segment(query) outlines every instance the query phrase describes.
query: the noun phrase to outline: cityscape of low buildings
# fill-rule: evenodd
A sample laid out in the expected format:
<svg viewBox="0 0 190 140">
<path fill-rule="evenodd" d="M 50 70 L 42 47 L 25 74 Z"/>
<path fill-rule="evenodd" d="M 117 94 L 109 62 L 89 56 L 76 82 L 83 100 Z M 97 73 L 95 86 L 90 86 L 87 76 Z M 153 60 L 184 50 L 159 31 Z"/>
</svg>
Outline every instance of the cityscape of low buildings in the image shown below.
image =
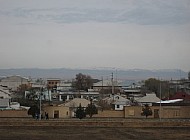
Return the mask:
<svg viewBox="0 0 190 140">
<path fill-rule="evenodd" d="M 153 112 L 150 118 L 190 118 L 190 113 L 186 110 L 190 108 L 190 94 L 189 90 L 190 86 L 190 78 L 186 79 L 178 80 L 177 83 L 172 80 L 168 83 L 170 84 L 169 89 L 177 88 L 175 94 L 166 98 L 162 98 L 161 93 L 157 94 L 153 92 L 149 92 L 147 93 L 143 91 L 143 84 L 138 84 L 132 83 L 129 85 L 123 85 L 119 82 L 112 79 L 104 81 L 100 80 L 94 83 L 90 89 L 86 90 L 79 90 L 73 89 L 72 81 L 67 81 L 57 78 L 53 78 L 33 80 L 19 76 L 12 76 L 8 77 L 4 77 L 0 82 L 0 109 L 3 110 L 25 110 L 25 111 L 29 110 L 30 106 L 24 106 L 20 103 L 18 98 L 21 98 L 25 100 L 37 102 L 37 106 L 41 106 L 41 114 L 48 113 L 50 118 L 69 118 L 76 117 L 76 110 L 79 105 L 86 109 L 91 100 L 95 106 L 98 107 L 98 114 L 94 117 L 111 117 L 134 118 L 142 118 L 142 107 L 147 105 L 151 108 Z M 18 97 L 14 95 L 18 94 L 23 96 Z M 14 98 L 17 97 L 18 103 Z M 21 116 L 23 117 L 23 113 Z"/>
</svg>

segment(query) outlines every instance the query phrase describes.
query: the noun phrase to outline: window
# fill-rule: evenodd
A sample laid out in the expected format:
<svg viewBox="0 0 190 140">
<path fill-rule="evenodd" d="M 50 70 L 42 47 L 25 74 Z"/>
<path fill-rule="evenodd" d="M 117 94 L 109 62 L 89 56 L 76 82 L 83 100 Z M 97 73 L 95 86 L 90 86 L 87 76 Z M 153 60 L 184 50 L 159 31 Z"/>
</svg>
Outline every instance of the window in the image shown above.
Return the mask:
<svg viewBox="0 0 190 140">
<path fill-rule="evenodd" d="M 117 105 L 117 108 L 120 108 L 120 105 Z"/>
</svg>

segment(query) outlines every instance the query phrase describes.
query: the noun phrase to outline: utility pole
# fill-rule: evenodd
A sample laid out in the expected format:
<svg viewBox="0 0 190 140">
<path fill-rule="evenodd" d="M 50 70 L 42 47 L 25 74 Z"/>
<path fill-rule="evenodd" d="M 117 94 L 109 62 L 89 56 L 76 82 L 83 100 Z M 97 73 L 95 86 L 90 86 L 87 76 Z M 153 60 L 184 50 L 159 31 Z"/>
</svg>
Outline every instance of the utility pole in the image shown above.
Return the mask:
<svg viewBox="0 0 190 140">
<path fill-rule="evenodd" d="M 113 76 L 113 72 L 112 75 L 112 79 L 111 77 L 112 87 L 112 95 L 114 95 L 114 85 Z"/>
<path fill-rule="evenodd" d="M 103 81 L 104 83 L 103 75 L 102 78 L 102 87 L 101 96 L 102 100 L 104 96 L 103 93 L 104 95 L 104 89 L 103 85 L 104 87 Z"/>
<path fill-rule="evenodd" d="M 50 95 L 49 90 L 50 88 L 48 84 L 47 85 L 48 94 L 49 106 L 50 104 Z"/>
<path fill-rule="evenodd" d="M 42 91 L 40 91 L 40 111 L 39 116 L 39 120 L 41 120 L 41 97 Z"/>
<path fill-rule="evenodd" d="M 103 90 L 103 85 L 104 87 L 103 82 L 103 75 L 102 78 L 102 92 Z"/>
<path fill-rule="evenodd" d="M 114 89 L 113 76 L 113 71 L 112 74 L 111 80 L 112 84 L 112 90 L 113 102 L 114 100 Z"/>
<path fill-rule="evenodd" d="M 40 94 L 39 92 L 40 96 L 39 99 L 40 97 L 40 107 L 39 120 L 41 120 L 41 116 L 42 112 L 41 103 L 42 98 L 41 98 L 43 90 L 43 83 L 41 82 Z"/>
<path fill-rule="evenodd" d="M 160 110 L 159 117 L 161 122 L 161 113 L 162 115 L 161 108 L 161 91 L 162 93 L 161 88 L 161 79 L 160 82 Z"/>
</svg>

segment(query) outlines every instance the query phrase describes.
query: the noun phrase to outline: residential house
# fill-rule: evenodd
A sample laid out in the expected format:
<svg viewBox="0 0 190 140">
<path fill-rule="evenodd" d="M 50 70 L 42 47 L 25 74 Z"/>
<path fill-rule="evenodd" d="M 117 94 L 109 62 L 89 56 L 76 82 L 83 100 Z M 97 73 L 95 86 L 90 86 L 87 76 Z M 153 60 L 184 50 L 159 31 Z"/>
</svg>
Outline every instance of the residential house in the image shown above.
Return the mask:
<svg viewBox="0 0 190 140">
<path fill-rule="evenodd" d="M 84 91 L 75 92 L 69 91 L 60 91 L 59 94 L 59 101 L 65 101 L 63 102 L 71 100 L 75 98 L 83 98 L 88 100 L 90 99 L 97 100 L 99 97 L 99 92 L 96 92 L 92 90 L 88 90 L 88 92 Z"/>
<path fill-rule="evenodd" d="M 48 106 L 50 105 L 46 106 L 45 106 L 42 108 L 43 112 L 43 116 L 45 116 L 45 114 L 48 114 L 48 117 L 51 118 L 57 119 L 60 118 L 70 118 L 70 114 L 69 107 L 67 106 L 58 105 L 54 105 Z"/>
<path fill-rule="evenodd" d="M 89 105 L 87 104 L 90 104 L 90 101 L 83 98 L 74 98 L 74 99 L 70 101 L 63 104 L 62 105 L 62 106 L 66 106 L 70 108 L 70 115 L 71 117 L 75 117 L 76 113 L 75 115 L 76 110 L 79 106 L 80 104 L 81 106 L 81 107 L 85 108 Z"/>
<path fill-rule="evenodd" d="M 122 102 L 122 100 L 118 100 L 112 103 L 113 106 L 114 104 L 114 110 L 123 110 L 125 106 L 131 106 L 131 101 L 127 99 L 123 100 Z"/>
<path fill-rule="evenodd" d="M 51 91 L 49 91 L 46 89 L 43 90 L 43 92 L 40 88 L 39 90 L 27 91 L 25 91 L 25 97 L 26 99 L 35 100 L 39 100 L 41 98 L 41 100 L 48 101 L 52 101 L 52 95 Z M 40 96 L 41 94 L 41 97 Z"/>
<path fill-rule="evenodd" d="M 155 103 L 160 101 L 160 100 L 156 95 L 155 93 L 147 93 L 146 96 L 143 97 L 136 100 L 136 102 L 137 102 L 142 105 L 143 105 L 147 104 L 152 105 L 152 103 Z"/>
<path fill-rule="evenodd" d="M 110 95 L 110 96 L 103 99 L 102 98 L 102 102 L 104 102 L 104 104 L 111 105 L 113 106 L 111 107 L 115 110 L 123 110 L 124 106 L 128 106 L 131 105 L 131 101 L 127 99 L 126 98 L 121 96 L 122 95 Z"/>
<path fill-rule="evenodd" d="M 102 90 L 103 89 L 111 90 L 112 88 L 113 86 L 115 91 L 115 89 L 121 90 L 122 85 L 121 85 L 119 81 L 113 81 L 113 84 L 111 80 L 103 80 L 101 81 L 100 81 L 96 83 L 93 84 L 92 88 L 93 90 L 98 92 Z"/>
<path fill-rule="evenodd" d="M 61 82 L 61 83 L 57 85 L 57 90 L 60 91 L 64 92 L 65 90 L 65 92 L 68 91 L 72 91 L 72 83 L 70 82 L 66 82 L 65 81 Z"/>
<path fill-rule="evenodd" d="M 170 87 L 170 91 L 175 92 L 183 92 L 190 93 L 190 79 L 181 79 L 179 80 L 173 80 L 169 81 Z"/>
<path fill-rule="evenodd" d="M 122 86 L 122 88 L 126 96 L 127 94 L 128 98 L 130 95 L 137 95 L 141 94 L 141 86 L 143 85 L 133 83 L 133 84 L 126 86 Z"/>
<path fill-rule="evenodd" d="M 44 117 L 45 113 L 48 113 L 50 119 L 51 118 L 67 118 L 74 117 L 76 116 L 75 111 L 76 113 L 76 109 L 79 107 L 80 104 L 83 108 L 86 108 L 90 102 L 91 101 L 84 99 L 80 98 L 76 98 L 74 99 L 69 101 L 65 103 L 56 105 L 56 104 L 51 105 L 47 105 L 43 106 L 43 115 Z"/>
<path fill-rule="evenodd" d="M 47 85 L 48 89 L 52 89 L 51 90 L 55 88 L 57 89 L 57 87 L 60 83 L 62 81 L 58 78 L 48 78 L 47 81 Z"/>
</svg>

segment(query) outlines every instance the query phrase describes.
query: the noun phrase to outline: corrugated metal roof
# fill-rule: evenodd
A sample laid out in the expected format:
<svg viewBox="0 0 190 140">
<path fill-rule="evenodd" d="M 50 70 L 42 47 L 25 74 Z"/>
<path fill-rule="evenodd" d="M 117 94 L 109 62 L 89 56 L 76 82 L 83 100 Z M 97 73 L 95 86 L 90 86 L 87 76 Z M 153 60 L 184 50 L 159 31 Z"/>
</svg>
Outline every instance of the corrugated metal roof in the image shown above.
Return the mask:
<svg viewBox="0 0 190 140">
<path fill-rule="evenodd" d="M 80 103 L 82 107 L 87 107 L 88 105 L 89 103 L 90 105 L 90 101 L 83 98 L 74 98 L 74 99 L 64 104 L 64 106 L 75 107 L 79 107 Z"/>
<path fill-rule="evenodd" d="M 155 103 L 160 101 L 160 100 L 156 95 L 155 93 L 150 93 L 152 94 L 145 94 L 147 95 L 137 100 L 137 102 L 144 103 Z"/>
<path fill-rule="evenodd" d="M 47 81 L 60 81 L 62 79 L 58 78 L 47 78 Z"/>
<path fill-rule="evenodd" d="M 98 87 L 105 86 L 103 87 L 108 86 L 112 86 L 112 84 L 111 80 L 104 80 L 93 84 L 94 87 Z M 118 81 L 113 81 L 113 85 L 116 86 L 120 86 L 121 87 L 122 86 L 120 82 Z"/>
</svg>

